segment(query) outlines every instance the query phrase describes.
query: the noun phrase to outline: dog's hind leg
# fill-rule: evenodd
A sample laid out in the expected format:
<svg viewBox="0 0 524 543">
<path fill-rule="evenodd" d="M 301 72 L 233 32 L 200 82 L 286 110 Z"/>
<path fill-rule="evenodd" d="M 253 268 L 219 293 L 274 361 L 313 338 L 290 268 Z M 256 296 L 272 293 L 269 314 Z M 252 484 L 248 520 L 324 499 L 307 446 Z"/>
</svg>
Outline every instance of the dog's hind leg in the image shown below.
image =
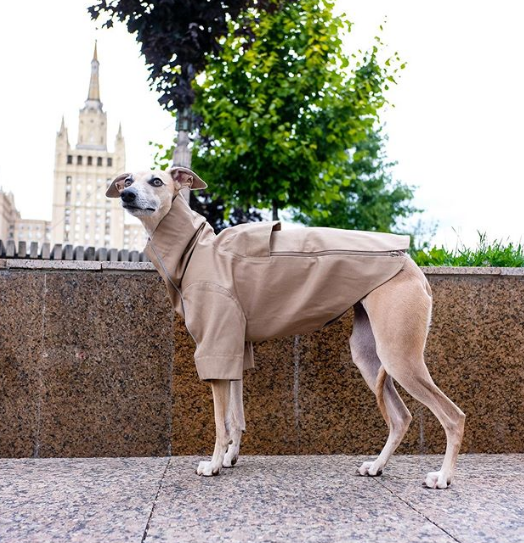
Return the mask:
<svg viewBox="0 0 524 543">
<path fill-rule="evenodd" d="M 377 387 L 383 387 L 383 398 L 386 412 L 382 414 L 389 426 L 389 435 L 386 443 L 378 458 L 372 462 L 364 462 L 357 472 L 361 475 L 376 476 L 381 474 L 383 469 L 402 440 L 412 420 L 411 414 L 398 394 L 394 386 L 393 380 L 388 376 L 383 384 L 377 383 L 381 367 L 381 363 L 377 355 L 375 341 L 369 319 L 361 303 L 354 306 L 354 319 L 353 330 L 350 340 L 350 345 L 353 361 L 359 369 L 368 386 L 376 395 L 381 393 Z"/>
<path fill-rule="evenodd" d="M 233 467 L 236 463 L 238 459 L 242 434 L 245 430 L 245 424 L 243 402 L 243 380 L 231 381 L 231 392 L 229 406 L 226 418 L 226 425 L 231 441 L 224 458 L 223 467 Z"/>
<path fill-rule="evenodd" d="M 434 383 L 425 364 L 423 354 L 431 315 L 431 298 L 429 286 L 421 271 L 409 260 L 403 270 L 395 277 L 369 294 L 363 301 L 363 305 L 368 315 L 375 339 L 378 356 L 388 375 L 392 376 L 407 392 L 430 409 L 442 425 L 446 433 L 447 443 L 444 461 L 440 471 L 428 473 L 424 484 L 431 488 L 445 488 L 450 484 L 454 471 L 463 436 L 465 415 Z"/>
<path fill-rule="evenodd" d="M 214 452 L 211 461 L 201 461 L 196 472 L 199 475 L 209 476 L 218 475 L 223 463 L 225 454 L 230 441 L 226 426 L 226 418 L 230 396 L 230 380 L 212 380 L 211 385 L 213 396 L 216 431 L 216 439 Z"/>
</svg>

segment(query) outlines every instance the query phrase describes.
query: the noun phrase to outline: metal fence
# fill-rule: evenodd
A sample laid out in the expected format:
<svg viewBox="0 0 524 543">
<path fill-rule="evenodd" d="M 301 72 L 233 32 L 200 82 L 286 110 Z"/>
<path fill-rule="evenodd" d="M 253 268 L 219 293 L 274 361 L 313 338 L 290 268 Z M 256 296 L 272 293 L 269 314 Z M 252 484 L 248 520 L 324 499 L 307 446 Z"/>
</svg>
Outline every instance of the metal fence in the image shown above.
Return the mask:
<svg viewBox="0 0 524 543">
<path fill-rule="evenodd" d="M 43 243 L 39 246 L 38 242 L 31 242 L 19 241 L 17 245 L 13 240 L 9 240 L 5 243 L 0 240 L 0 258 L 15 259 L 61 260 L 88 261 L 133 262 L 150 262 L 145 254 L 136 250 L 130 251 L 126 249 L 106 248 L 105 247 L 97 248 L 90 246 L 74 246 L 70 244 L 56 244 L 51 247 L 50 243 Z"/>
</svg>

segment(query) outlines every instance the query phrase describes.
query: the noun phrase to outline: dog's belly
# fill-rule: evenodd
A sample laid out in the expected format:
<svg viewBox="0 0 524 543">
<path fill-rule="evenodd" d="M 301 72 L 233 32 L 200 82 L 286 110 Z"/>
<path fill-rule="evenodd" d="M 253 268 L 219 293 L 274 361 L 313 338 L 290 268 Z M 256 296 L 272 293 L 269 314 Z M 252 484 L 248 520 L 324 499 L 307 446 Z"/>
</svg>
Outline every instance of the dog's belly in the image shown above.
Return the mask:
<svg viewBox="0 0 524 543">
<path fill-rule="evenodd" d="M 321 256 L 275 256 L 257 261 L 249 261 L 247 269 L 243 270 L 241 262 L 237 264 L 234 276 L 234 282 L 238 298 L 246 317 L 247 324 L 246 337 L 247 341 L 259 341 L 282 336 L 305 333 L 317 330 L 339 317 L 372 290 L 398 273 L 404 264 L 405 255 L 387 256 L 368 256 L 341 254 L 325 254 Z"/>
</svg>

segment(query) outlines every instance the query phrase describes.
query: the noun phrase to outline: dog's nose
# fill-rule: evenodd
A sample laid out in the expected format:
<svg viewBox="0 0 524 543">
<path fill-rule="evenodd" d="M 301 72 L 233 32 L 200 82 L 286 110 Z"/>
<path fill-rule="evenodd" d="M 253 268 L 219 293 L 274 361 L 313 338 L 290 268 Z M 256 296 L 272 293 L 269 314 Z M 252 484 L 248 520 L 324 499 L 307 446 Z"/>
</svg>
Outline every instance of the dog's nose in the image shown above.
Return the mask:
<svg viewBox="0 0 524 543">
<path fill-rule="evenodd" d="M 121 198 L 123 202 L 129 203 L 133 202 L 136 198 L 136 194 L 134 191 L 130 190 L 124 190 L 121 194 Z"/>
</svg>

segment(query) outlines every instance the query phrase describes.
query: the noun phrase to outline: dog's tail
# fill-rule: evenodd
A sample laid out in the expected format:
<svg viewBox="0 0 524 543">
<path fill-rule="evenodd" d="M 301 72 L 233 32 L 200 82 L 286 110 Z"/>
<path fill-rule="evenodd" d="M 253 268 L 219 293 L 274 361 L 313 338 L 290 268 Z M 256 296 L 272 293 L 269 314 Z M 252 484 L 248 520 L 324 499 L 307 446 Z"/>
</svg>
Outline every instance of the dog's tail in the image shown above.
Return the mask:
<svg viewBox="0 0 524 543">
<path fill-rule="evenodd" d="M 385 368 L 381 364 L 377 377 L 375 387 L 378 406 L 380 410 L 382 415 L 388 426 L 390 426 L 390 422 L 388 414 L 386 408 L 384 400 L 384 387 L 387 376 Z"/>
</svg>

